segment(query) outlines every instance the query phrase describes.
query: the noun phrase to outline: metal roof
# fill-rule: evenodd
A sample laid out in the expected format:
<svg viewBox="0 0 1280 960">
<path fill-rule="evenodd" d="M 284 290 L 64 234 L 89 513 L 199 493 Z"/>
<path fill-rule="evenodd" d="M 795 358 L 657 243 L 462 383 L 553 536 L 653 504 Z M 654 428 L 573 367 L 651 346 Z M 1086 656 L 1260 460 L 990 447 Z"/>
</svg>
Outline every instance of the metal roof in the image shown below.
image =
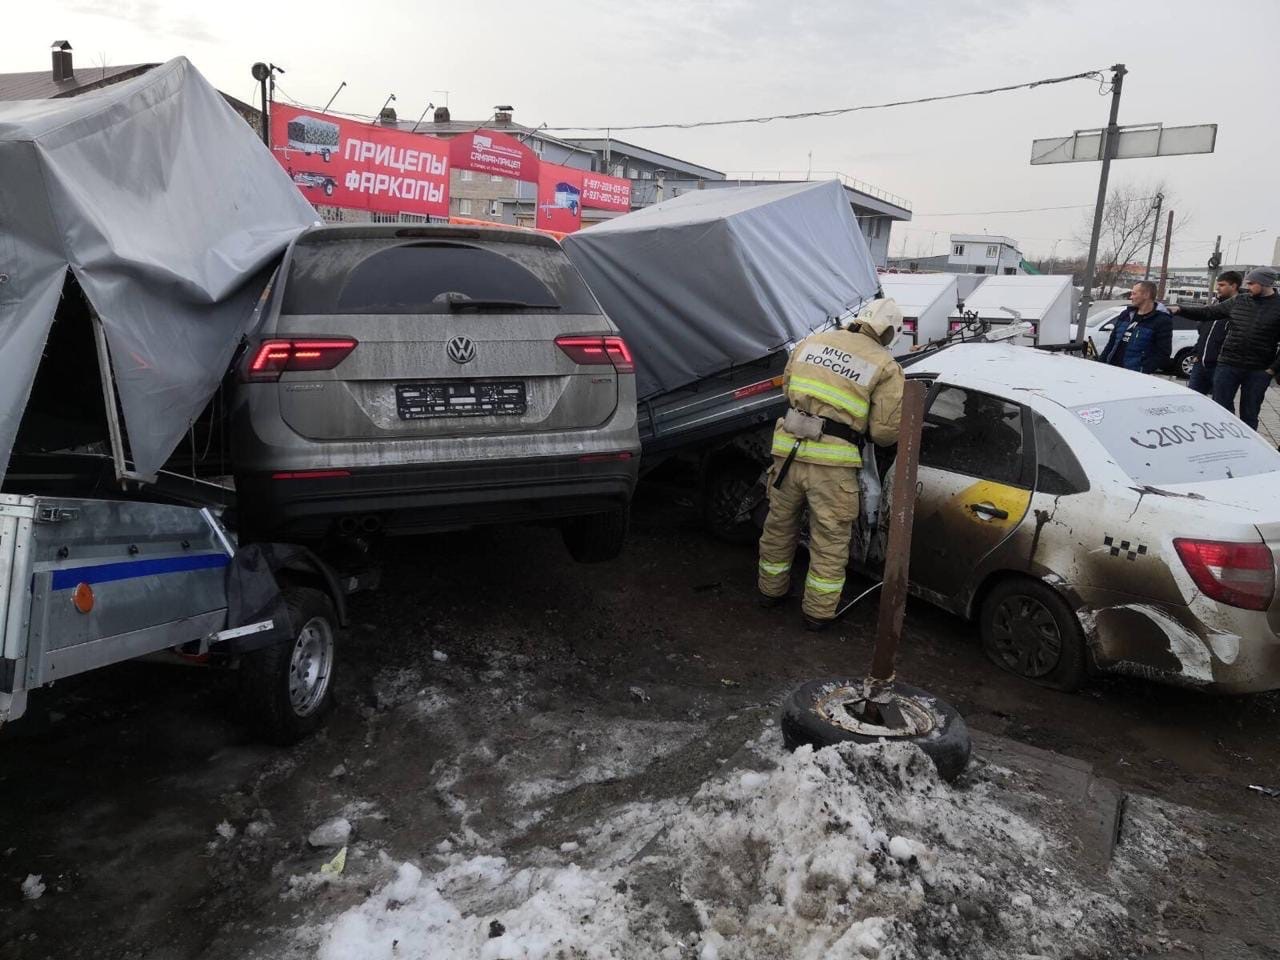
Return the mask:
<svg viewBox="0 0 1280 960">
<path fill-rule="evenodd" d="M 720 171 L 674 157 L 615 138 L 574 138 L 570 141 L 596 153 L 603 154 L 607 146 L 611 153 L 616 152 L 624 156 L 660 166 L 669 164 L 673 173 L 677 170 L 690 173 L 710 179 L 724 179 L 725 174 Z"/>
<path fill-rule="evenodd" d="M 0 101 L 53 99 L 68 97 L 130 78 L 158 66 L 153 63 L 104 67 L 80 67 L 69 80 L 55 82 L 50 69 L 38 71 L 0 74 Z"/>
<path fill-rule="evenodd" d="M 509 134 L 523 140 L 536 139 L 561 146 L 569 150 L 590 155 L 592 151 L 582 147 L 571 141 L 564 140 L 515 122 L 488 120 L 471 121 L 455 120 L 440 122 L 425 118 L 421 122 L 398 120 L 393 124 L 386 124 L 373 120 L 375 126 L 387 126 L 403 131 L 433 136 L 450 137 L 483 129 Z"/>
<path fill-rule="evenodd" d="M 1072 289 L 1072 277 L 1068 275 L 1029 276 L 1025 275 L 991 275 L 965 299 L 965 310 L 976 311 L 980 316 L 1006 319 L 1010 316 L 1000 308 L 1007 307 L 1020 311 L 1024 320 L 1041 320 L 1056 305 L 1063 301 L 1070 308 Z"/>
<path fill-rule="evenodd" d="M 972 243 L 979 244 L 983 243 L 1007 245 L 1017 250 L 1017 242 L 1011 238 L 999 235 L 977 234 L 950 234 L 951 243 Z"/>
<path fill-rule="evenodd" d="M 893 298 L 901 309 L 905 317 L 917 317 L 941 301 L 947 314 L 955 309 L 957 298 L 957 275 L 947 273 L 920 274 L 884 274 L 879 275 L 881 286 L 887 296 Z"/>
</svg>

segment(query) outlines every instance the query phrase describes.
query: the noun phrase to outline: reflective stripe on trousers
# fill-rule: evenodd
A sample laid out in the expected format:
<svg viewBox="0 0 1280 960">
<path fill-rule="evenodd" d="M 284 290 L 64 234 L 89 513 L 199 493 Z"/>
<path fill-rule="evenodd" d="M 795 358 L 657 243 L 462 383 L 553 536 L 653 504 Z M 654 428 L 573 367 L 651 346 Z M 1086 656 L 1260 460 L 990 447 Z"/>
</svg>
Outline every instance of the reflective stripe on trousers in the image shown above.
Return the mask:
<svg viewBox="0 0 1280 960">
<path fill-rule="evenodd" d="M 862 460 L 858 448 L 853 445 L 810 440 L 802 440 L 796 454 L 796 459 L 800 461 L 818 462 L 835 466 L 862 467 Z M 773 455 L 784 458 L 789 456 L 796 442 L 796 438 L 779 429 L 774 436 L 771 451 Z"/>
<path fill-rule="evenodd" d="M 812 589 L 820 593 L 827 593 L 838 592 L 842 590 L 844 585 L 844 578 L 836 579 L 827 579 L 816 576 L 811 573 L 806 576 L 806 590 Z"/>
<path fill-rule="evenodd" d="M 771 482 L 784 459 L 778 455 L 771 470 L 768 489 L 769 511 L 759 543 L 758 585 L 761 592 L 772 597 L 786 595 L 790 582 L 790 571 L 804 513 L 808 508 L 810 536 L 809 572 L 805 582 L 803 609 L 808 616 L 821 620 L 833 619 L 838 607 L 848 558 L 853 524 L 858 514 L 859 502 L 857 471 L 850 465 L 824 465 L 796 460 L 781 485 L 775 488 Z"/>
</svg>

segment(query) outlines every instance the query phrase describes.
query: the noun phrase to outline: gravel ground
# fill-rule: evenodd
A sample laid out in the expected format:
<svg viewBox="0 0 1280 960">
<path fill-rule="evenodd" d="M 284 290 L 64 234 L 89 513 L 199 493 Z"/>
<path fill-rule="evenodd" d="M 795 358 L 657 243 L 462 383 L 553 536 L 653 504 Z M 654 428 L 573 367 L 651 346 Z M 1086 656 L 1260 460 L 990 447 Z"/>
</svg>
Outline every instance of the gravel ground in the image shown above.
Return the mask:
<svg viewBox="0 0 1280 960">
<path fill-rule="evenodd" d="M 389 544 L 384 589 L 357 600 L 341 644 L 340 705 L 323 734 L 289 751 L 262 747 L 236 716 L 230 683 L 210 672 L 139 664 L 105 671 L 33 696 L 32 715 L 1 733 L 0 958 L 137 958 L 336 956 L 335 921 L 399 905 L 396 890 L 423 910 L 421 885 L 403 863 L 446 885 L 465 916 L 522 918 L 520 898 L 485 900 L 463 882 L 479 856 L 502 860 L 506 889 L 529 891 L 572 868 L 599 872 L 627 866 L 631 956 L 800 956 L 801 932 L 770 946 L 767 922 L 749 909 L 768 893 L 762 879 L 715 886 L 689 851 L 697 803 L 744 805 L 742 771 L 759 772 L 758 795 L 804 774 L 769 733 L 781 698 L 803 678 L 862 670 L 869 660 L 875 608 L 857 609 L 839 629 L 814 637 L 799 630 L 799 610 L 760 611 L 752 603 L 753 553 L 707 540 L 677 490 L 649 488 L 636 506 L 633 544 L 619 561 L 587 568 L 569 561 L 554 530 L 500 529 Z M 853 955 L 981 956 L 970 937 L 980 929 L 993 955 L 1278 957 L 1280 802 L 1247 789 L 1249 784 L 1280 786 L 1279 696 L 1222 699 L 1121 679 L 1099 681 L 1078 696 L 1044 691 L 998 671 L 983 659 L 970 625 L 913 602 L 898 674 L 955 703 L 972 727 L 1086 761 L 1131 794 L 1115 866 L 1098 876 L 1069 860 L 1052 806 L 1015 775 L 979 761 L 946 806 L 977 812 L 976 795 L 1043 835 L 1040 881 L 1011 909 L 976 889 L 1009 863 L 975 854 L 975 892 L 962 897 L 944 883 L 920 880 L 922 903 L 908 904 L 912 878 L 883 876 L 881 914 L 920 919 L 904 930 L 867 925 Z M 1043 907 L 1063 890 L 1124 906 L 1126 916 L 1107 927 L 1102 906 L 1082 913 L 1081 929 L 1115 938 L 1100 950 L 1092 934 L 1040 942 L 1007 911 Z M 343 873 L 322 873 L 337 849 L 307 844 L 310 832 L 335 817 L 353 828 Z M 944 866 L 950 846 L 918 821 L 900 828 Z M 893 826 L 896 813 L 871 806 L 865 815 L 876 830 Z M 859 902 L 813 906 L 819 922 Z M 23 898 L 28 875 L 45 885 L 39 899 Z M 947 928 L 939 902 L 963 921 Z"/>
</svg>

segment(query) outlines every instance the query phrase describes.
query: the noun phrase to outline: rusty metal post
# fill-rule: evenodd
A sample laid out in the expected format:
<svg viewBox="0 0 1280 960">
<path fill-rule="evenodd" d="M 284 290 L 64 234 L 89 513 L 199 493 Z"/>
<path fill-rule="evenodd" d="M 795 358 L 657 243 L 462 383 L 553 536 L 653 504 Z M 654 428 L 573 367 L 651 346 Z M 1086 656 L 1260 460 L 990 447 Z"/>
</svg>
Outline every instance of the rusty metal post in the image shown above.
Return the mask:
<svg viewBox="0 0 1280 960">
<path fill-rule="evenodd" d="M 1156 300 L 1163 301 L 1165 297 L 1168 274 L 1168 266 L 1170 254 L 1171 241 L 1174 223 L 1174 210 L 1169 210 L 1168 215 L 1160 278 Z"/>
<path fill-rule="evenodd" d="M 893 492 L 875 647 L 869 680 L 873 685 L 887 683 L 894 678 L 896 656 L 904 620 L 916 493 L 917 473 L 926 390 L 924 382 L 907 380 L 904 391 L 898 449 L 893 478 Z"/>
</svg>

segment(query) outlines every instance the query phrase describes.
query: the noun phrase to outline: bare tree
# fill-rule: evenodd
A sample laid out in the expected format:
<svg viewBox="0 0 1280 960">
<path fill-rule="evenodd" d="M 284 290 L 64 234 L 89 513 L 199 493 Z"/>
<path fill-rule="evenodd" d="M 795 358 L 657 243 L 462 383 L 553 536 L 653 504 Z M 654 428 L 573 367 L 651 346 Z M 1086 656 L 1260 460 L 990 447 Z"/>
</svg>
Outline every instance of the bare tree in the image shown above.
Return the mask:
<svg viewBox="0 0 1280 960">
<path fill-rule="evenodd" d="M 1175 198 L 1164 181 L 1153 183 L 1125 183 L 1112 189 L 1104 205 L 1095 278 L 1095 283 L 1102 292 L 1102 299 L 1109 299 L 1130 263 L 1143 262 L 1154 231 L 1156 235 L 1157 259 L 1164 246 L 1163 213 L 1161 223 L 1156 223 L 1155 196 L 1163 193 L 1162 211 L 1174 210 Z M 1078 241 L 1087 244 L 1092 227 L 1092 212 L 1086 214 L 1077 234 Z M 1175 231 L 1190 219 L 1184 215 L 1175 219 Z"/>
</svg>

